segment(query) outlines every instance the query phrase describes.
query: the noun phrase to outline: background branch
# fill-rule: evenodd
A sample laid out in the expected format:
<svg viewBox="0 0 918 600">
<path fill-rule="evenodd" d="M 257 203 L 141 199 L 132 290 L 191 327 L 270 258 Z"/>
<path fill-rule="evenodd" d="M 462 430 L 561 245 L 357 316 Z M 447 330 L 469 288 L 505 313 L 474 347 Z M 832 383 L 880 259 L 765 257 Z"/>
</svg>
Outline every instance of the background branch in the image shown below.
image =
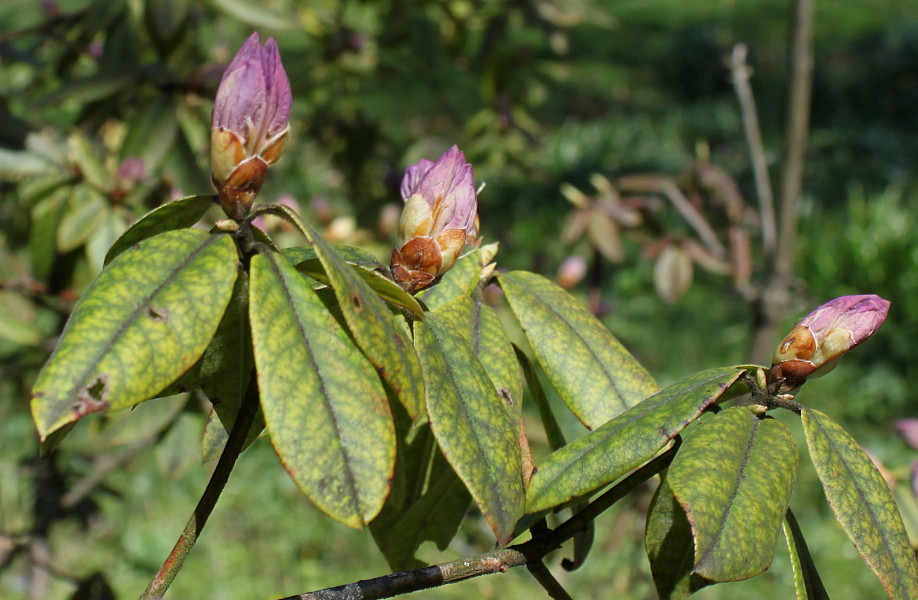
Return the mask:
<svg viewBox="0 0 918 600">
<path fill-rule="evenodd" d="M 790 303 L 790 290 L 793 278 L 793 266 L 796 232 L 797 209 L 802 181 L 807 143 L 813 68 L 813 19 L 815 0 L 795 0 L 793 7 L 793 22 L 790 46 L 790 83 L 787 106 L 787 122 L 785 136 L 785 154 L 783 163 L 777 245 L 759 301 L 756 326 L 749 354 L 751 360 L 755 362 L 766 362 L 777 340 L 777 335 Z"/>
<path fill-rule="evenodd" d="M 731 73 L 731 77 L 740 106 L 745 135 L 749 149 L 757 196 L 759 200 L 762 223 L 763 248 L 767 262 L 771 260 L 776 250 L 777 229 L 773 194 L 755 101 L 750 82 L 752 71 L 746 61 L 748 50 L 746 44 L 736 44 L 727 62 Z"/>
</svg>

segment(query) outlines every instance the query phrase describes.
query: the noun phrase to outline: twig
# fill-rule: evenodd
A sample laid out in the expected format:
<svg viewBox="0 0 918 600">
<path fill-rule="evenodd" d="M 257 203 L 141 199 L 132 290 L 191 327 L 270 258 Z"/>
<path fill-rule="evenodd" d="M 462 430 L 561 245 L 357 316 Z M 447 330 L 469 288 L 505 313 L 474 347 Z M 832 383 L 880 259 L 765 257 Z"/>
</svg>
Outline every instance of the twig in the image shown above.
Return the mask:
<svg viewBox="0 0 918 600">
<path fill-rule="evenodd" d="M 746 44 L 736 44 L 733 49 L 727 64 L 730 70 L 732 80 L 740 106 L 746 140 L 748 145 L 756 189 L 761 211 L 763 247 L 767 261 L 774 256 L 776 248 L 776 221 L 773 194 L 754 96 L 749 80 L 753 70 L 746 64 L 747 50 Z"/>
<path fill-rule="evenodd" d="M 542 561 L 532 561 L 526 564 L 528 570 L 546 591 L 552 600 L 573 600 L 572 598 L 551 573 Z"/>
<path fill-rule="evenodd" d="M 133 459 L 157 440 L 156 434 L 140 439 L 120 453 L 110 456 L 105 456 L 99 459 L 94 470 L 74 485 L 60 500 L 60 507 L 65 510 L 74 507 L 82 500 L 111 473 Z"/>
<path fill-rule="evenodd" d="M 770 265 L 757 311 L 757 322 L 749 354 L 751 362 L 761 362 L 769 355 L 777 337 L 777 331 L 786 313 L 790 300 L 796 232 L 797 207 L 800 193 L 807 142 L 813 67 L 813 17 L 815 0 L 795 0 L 794 5 L 793 29 L 790 46 L 790 62 L 791 78 L 788 96 L 785 150 L 782 173 L 779 222 L 777 232 L 776 252 Z"/>
<path fill-rule="evenodd" d="M 226 483 L 238 457 L 242 450 L 249 431 L 256 415 L 259 401 L 256 382 L 253 378 L 241 405 L 223 451 L 214 472 L 193 513 L 173 549 L 140 598 L 140 600 L 160 600 L 171 585 L 201 533 Z"/>
<path fill-rule="evenodd" d="M 662 186 L 662 191 L 687 222 L 698 234 L 710 253 L 722 260 L 726 255 L 726 250 L 716 234 L 700 212 L 696 209 L 672 180 L 666 179 Z"/>
<path fill-rule="evenodd" d="M 437 565 L 387 575 L 371 579 L 287 597 L 280 600 L 379 600 L 461 581 L 488 574 L 503 573 L 512 568 L 525 565 L 532 571 L 531 565 L 540 564 L 546 555 L 555 550 L 578 533 L 585 530 L 594 519 L 634 489 L 667 467 L 675 456 L 679 443 L 678 437 L 675 444 L 668 450 L 643 466 L 571 517 L 554 530 L 532 528 L 533 538 L 529 541 L 500 550 Z M 569 598 L 569 596 L 551 596 L 555 598 Z M 545 574 L 540 571 L 539 578 Z"/>
</svg>

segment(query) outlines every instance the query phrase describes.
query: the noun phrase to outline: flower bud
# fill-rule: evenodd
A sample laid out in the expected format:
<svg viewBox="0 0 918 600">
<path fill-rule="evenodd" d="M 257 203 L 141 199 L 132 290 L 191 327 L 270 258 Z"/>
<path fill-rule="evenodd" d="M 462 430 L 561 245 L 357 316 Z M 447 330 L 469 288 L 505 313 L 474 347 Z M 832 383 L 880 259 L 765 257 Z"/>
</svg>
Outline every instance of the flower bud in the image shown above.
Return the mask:
<svg viewBox="0 0 918 600">
<path fill-rule="evenodd" d="M 435 162 L 422 159 L 418 164 L 409 166 L 401 183 L 401 194 L 405 204 L 399 223 L 397 247 L 393 250 L 390 265 L 395 281 L 411 293 L 423 290 L 454 265 L 464 245 L 476 242 L 478 225 L 477 196 L 472 167 L 466 160 L 463 153 L 454 145 Z"/>
<path fill-rule="evenodd" d="M 841 356 L 873 335 L 886 318 L 890 303 L 876 295 L 853 295 L 837 298 L 821 306 L 799 321 L 778 347 L 774 354 L 770 380 L 784 379 L 784 388 L 789 390 L 800 386 L 806 379 L 821 376 L 831 371 L 836 365 Z"/>
<path fill-rule="evenodd" d="M 262 48 L 257 32 L 253 33 L 240 49 L 225 71 L 217 92 L 212 116 L 211 149 L 212 180 L 218 193 L 221 205 L 228 216 L 239 221 L 248 213 L 254 199 L 260 189 L 269 166 L 278 159 L 283 149 L 289 129 L 288 123 L 292 99 L 289 81 L 283 67 L 275 40 L 270 37 Z"/>
</svg>

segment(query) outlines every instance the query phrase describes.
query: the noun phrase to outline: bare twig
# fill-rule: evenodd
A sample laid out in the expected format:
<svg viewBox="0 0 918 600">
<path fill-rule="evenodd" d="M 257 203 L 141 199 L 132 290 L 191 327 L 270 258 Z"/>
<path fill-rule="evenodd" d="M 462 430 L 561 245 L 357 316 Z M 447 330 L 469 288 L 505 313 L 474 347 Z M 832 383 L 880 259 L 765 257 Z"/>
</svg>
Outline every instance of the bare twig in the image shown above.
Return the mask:
<svg viewBox="0 0 918 600">
<path fill-rule="evenodd" d="M 92 472 L 78 482 L 65 494 L 60 498 L 60 507 L 65 510 L 74 507 L 82 500 L 111 473 L 130 461 L 155 442 L 157 438 L 154 434 L 140 439 L 116 455 L 104 456 L 99 459 Z"/>
<path fill-rule="evenodd" d="M 222 454 L 207 486 L 192 515 L 171 552 L 140 598 L 144 600 L 160 600 L 168 589 L 183 565 L 185 560 L 199 537 L 226 483 L 244 444 L 258 409 L 259 401 L 255 377 L 251 382 L 240 408 Z"/>
<path fill-rule="evenodd" d="M 753 92 L 749 81 L 753 70 L 746 64 L 747 50 L 746 44 L 737 44 L 733 49 L 727 63 L 731 73 L 731 77 L 740 106 L 746 139 L 749 149 L 756 189 L 761 211 L 763 244 L 766 260 L 770 260 L 774 255 L 776 248 L 776 221 L 773 194 L 763 142 Z"/>
<path fill-rule="evenodd" d="M 637 487 L 667 467 L 675 456 L 679 442 L 678 437 L 675 444 L 665 452 L 649 462 L 616 485 L 553 530 L 545 528 L 532 527 L 533 538 L 527 542 L 496 551 L 437 565 L 387 575 L 376 578 L 287 597 L 281 600 L 378 600 L 453 583 L 488 574 L 507 572 L 510 568 L 526 565 L 531 571 L 536 570 L 543 586 L 549 581 L 541 579 L 547 570 L 541 562 L 544 558 L 578 533 L 587 529 L 594 519 Z M 552 577 L 556 588 L 550 584 L 546 587 L 550 594 L 559 593 L 552 598 L 569 598 Z"/>
<path fill-rule="evenodd" d="M 716 234 L 700 212 L 696 209 L 672 180 L 666 179 L 662 187 L 662 191 L 691 227 L 696 231 L 706 247 L 716 258 L 723 259 L 726 255 L 726 250 Z"/>
<path fill-rule="evenodd" d="M 552 600 L 573 600 L 572 598 L 551 573 L 542 561 L 532 561 L 527 564 L 527 569 L 546 591 Z"/>
<path fill-rule="evenodd" d="M 807 143 L 813 68 L 814 61 L 812 39 L 815 0 L 796 0 L 794 4 L 793 30 L 790 46 L 790 65 L 791 77 L 788 97 L 785 153 L 782 172 L 779 220 L 777 234 L 776 250 L 759 302 L 756 329 L 754 333 L 749 355 L 752 361 L 761 362 L 768 357 L 776 340 L 779 327 L 790 303 L 790 290 L 792 282 L 796 231 L 797 209 L 801 186 Z"/>
</svg>

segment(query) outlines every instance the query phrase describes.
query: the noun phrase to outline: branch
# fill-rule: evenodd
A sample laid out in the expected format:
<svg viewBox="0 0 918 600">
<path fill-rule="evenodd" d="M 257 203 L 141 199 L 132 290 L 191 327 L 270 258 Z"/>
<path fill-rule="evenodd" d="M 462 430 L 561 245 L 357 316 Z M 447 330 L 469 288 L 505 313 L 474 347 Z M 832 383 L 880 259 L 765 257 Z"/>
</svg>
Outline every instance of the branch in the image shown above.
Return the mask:
<svg viewBox="0 0 918 600">
<path fill-rule="evenodd" d="M 185 560 L 199 537 L 218 499 L 241 452 L 259 406 L 259 400 L 256 381 L 253 377 L 239 410 L 225 446 L 214 472 L 195 509 L 173 549 L 139 600 L 160 600 L 168 589 L 183 565 Z"/>
<path fill-rule="evenodd" d="M 790 85 L 787 104 L 787 123 L 785 135 L 785 153 L 782 172 L 779 221 L 777 235 L 776 251 L 771 264 L 767 266 L 769 274 L 765 282 L 758 306 L 757 323 L 749 353 L 752 362 L 761 362 L 770 354 L 777 337 L 778 329 L 786 313 L 790 300 L 796 232 L 797 208 L 802 181 L 807 143 L 813 68 L 813 17 L 815 0 L 795 0 L 793 8 L 794 12 L 790 48 Z"/>
<path fill-rule="evenodd" d="M 776 221 L 773 194 L 754 96 L 749 81 L 753 70 L 746 64 L 747 48 L 744 44 L 736 44 L 733 49 L 731 55 L 727 61 L 735 91 L 740 105 L 745 135 L 747 140 L 761 215 L 763 244 L 766 260 L 771 260 L 776 250 Z"/>
<path fill-rule="evenodd" d="M 526 565 L 554 599 L 570 598 L 549 573 L 550 581 L 545 576 L 547 568 L 541 563 L 545 556 L 555 550 L 578 533 L 585 530 L 594 519 L 637 487 L 667 467 L 674 458 L 680 442 L 677 437 L 672 447 L 633 473 L 575 514 L 555 529 L 533 530 L 533 538 L 527 542 L 496 551 L 437 565 L 387 575 L 371 579 L 287 597 L 280 600 L 379 600 L 461 581 L 488 574 L 507 572 L 511 568 Z"/>
</svg>

